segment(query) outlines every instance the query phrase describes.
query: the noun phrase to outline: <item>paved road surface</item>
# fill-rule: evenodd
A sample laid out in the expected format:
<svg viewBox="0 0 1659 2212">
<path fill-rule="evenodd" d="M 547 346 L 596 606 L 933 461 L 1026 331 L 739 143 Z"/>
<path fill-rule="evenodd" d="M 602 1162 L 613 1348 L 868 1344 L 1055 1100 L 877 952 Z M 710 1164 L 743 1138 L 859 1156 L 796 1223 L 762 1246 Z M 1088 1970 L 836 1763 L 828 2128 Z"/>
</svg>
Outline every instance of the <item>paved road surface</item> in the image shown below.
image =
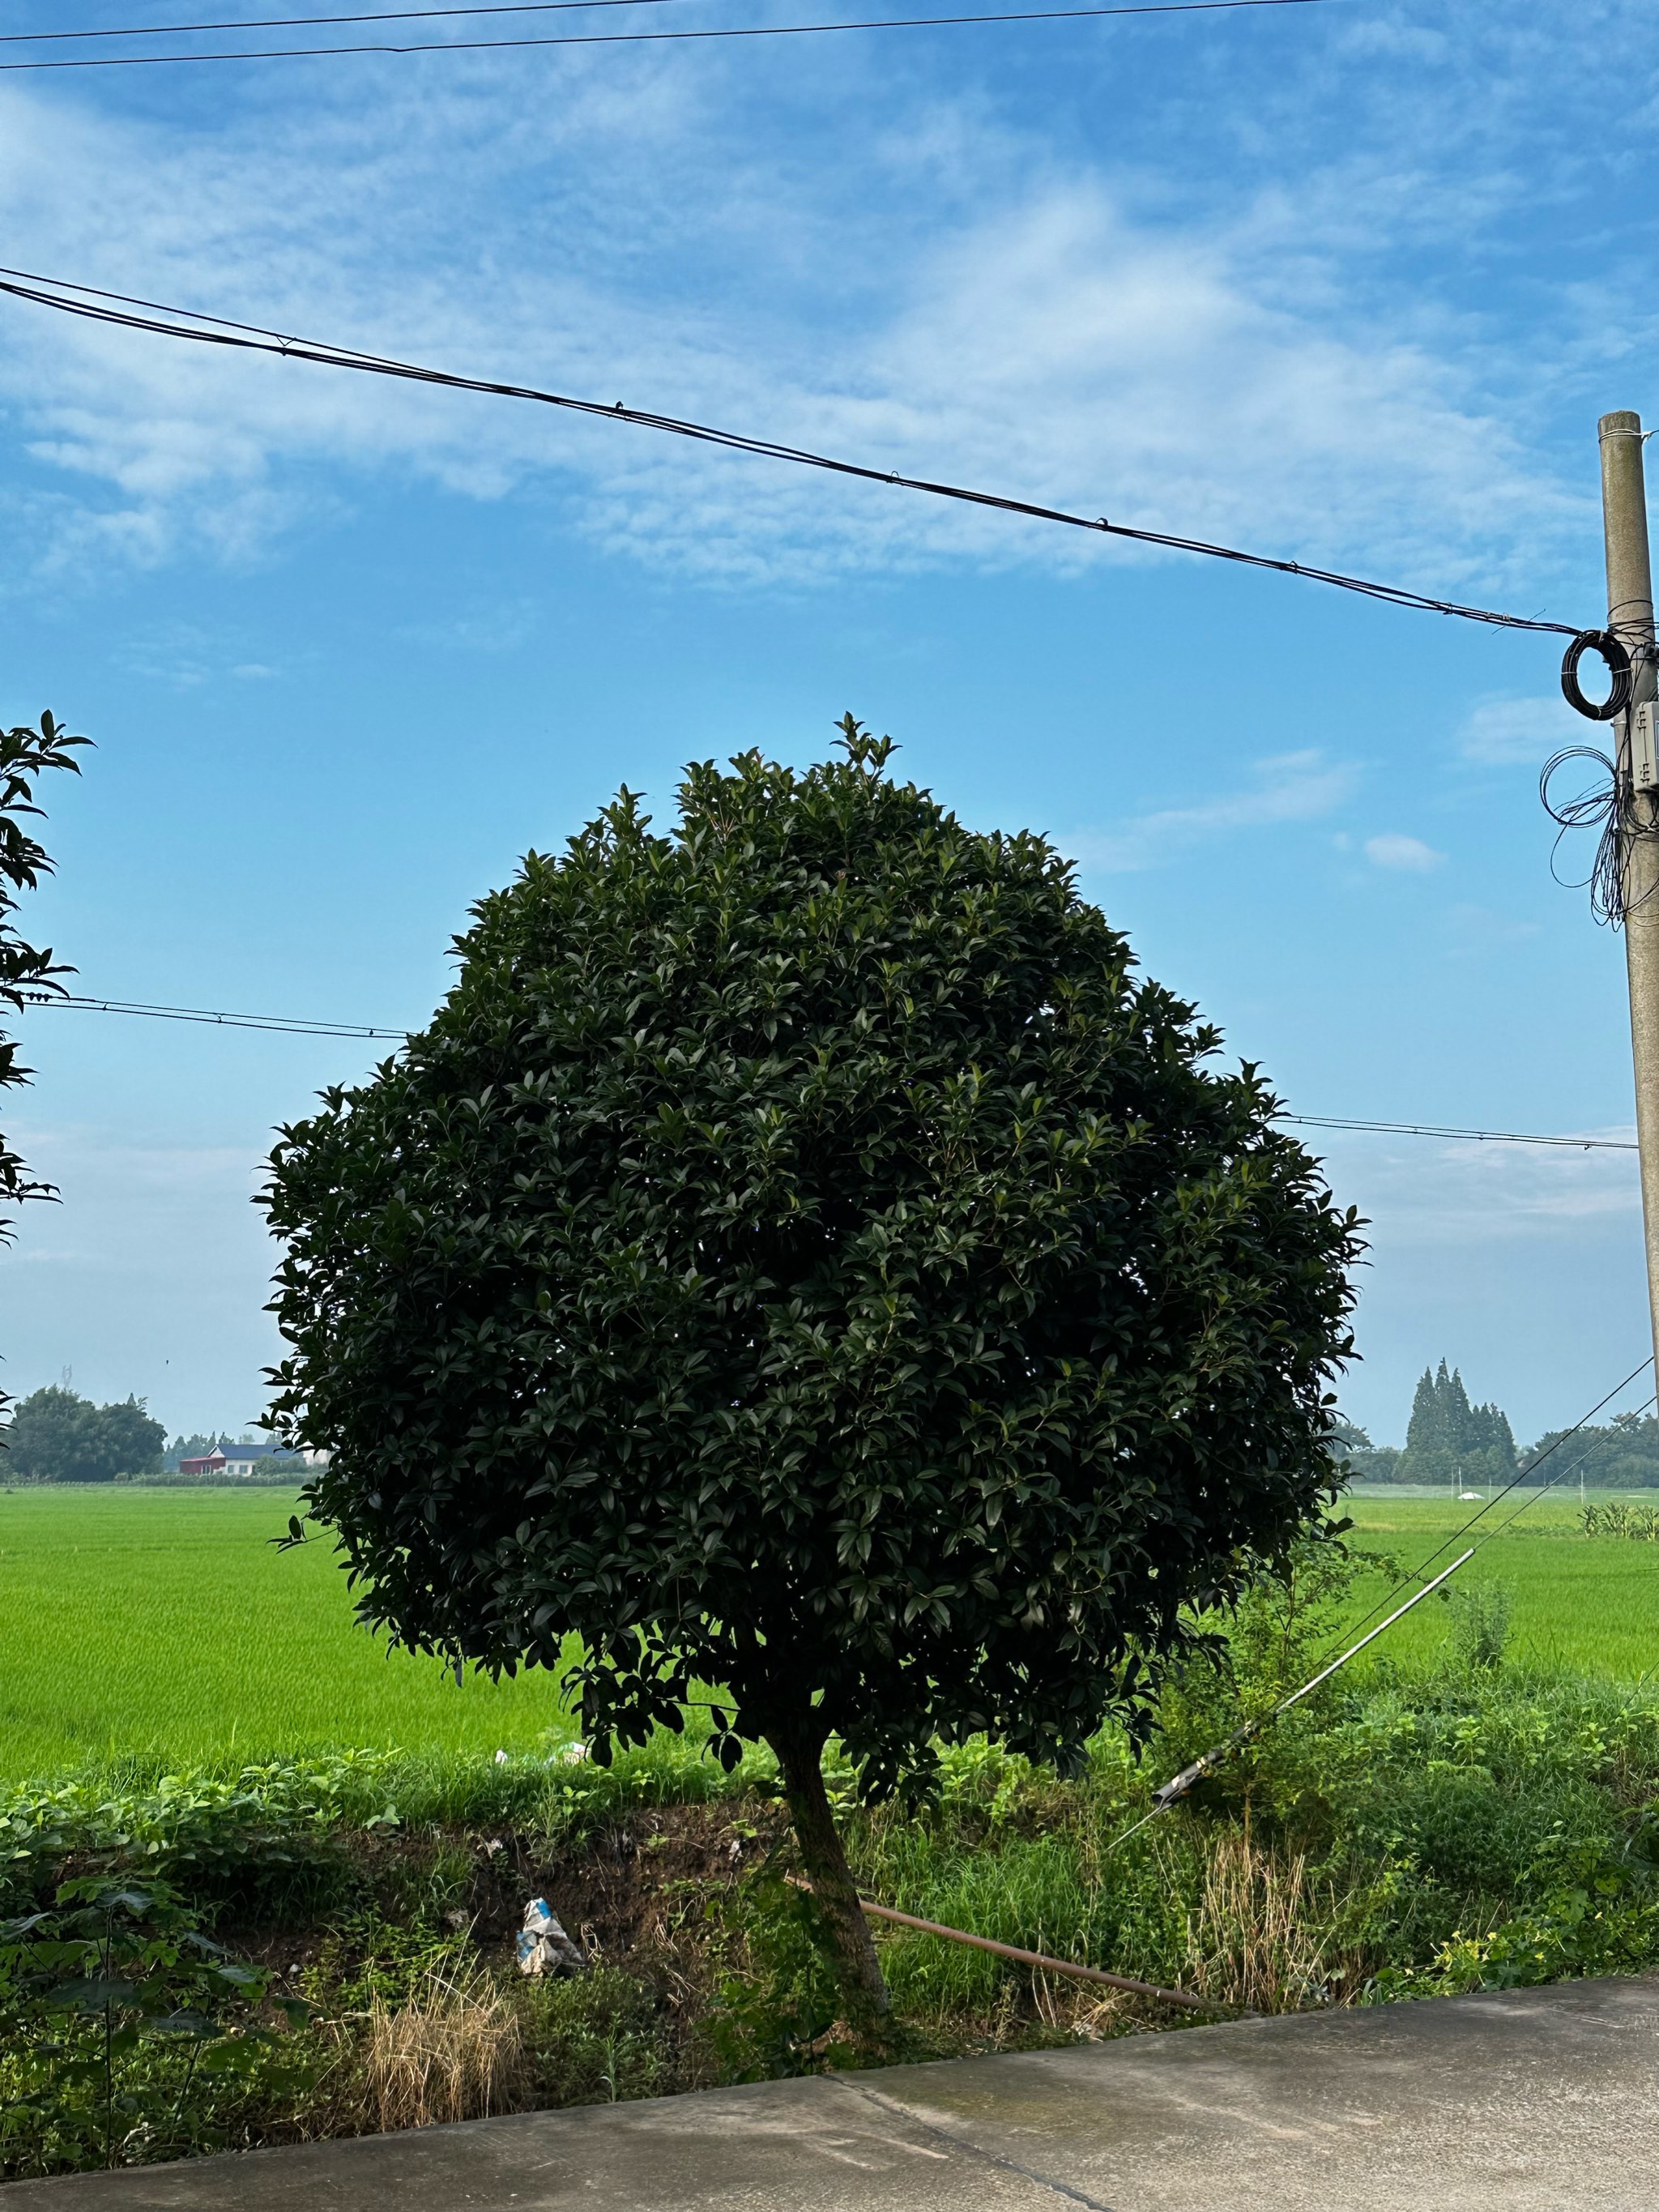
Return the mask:
<svg viewBox="0 0 1659 2212">
<path fill-rule="evenodd" d="M 1180 2031 L 1054 2052 L 955 2062 L 739 2088 L 0 2188 L 3 2212 L 1659 2212 L 1659 1976 Z"/>
</svg>

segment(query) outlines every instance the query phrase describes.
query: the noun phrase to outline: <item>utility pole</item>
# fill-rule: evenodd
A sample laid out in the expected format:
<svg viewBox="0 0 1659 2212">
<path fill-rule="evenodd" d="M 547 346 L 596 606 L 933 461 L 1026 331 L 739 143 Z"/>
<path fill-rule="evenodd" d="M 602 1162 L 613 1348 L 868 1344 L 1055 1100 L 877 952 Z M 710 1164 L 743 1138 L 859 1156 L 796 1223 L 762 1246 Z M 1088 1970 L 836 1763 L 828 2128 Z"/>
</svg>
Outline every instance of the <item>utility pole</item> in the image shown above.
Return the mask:
<svg viewBox="0 0 1659 2212">
<path fill-rule="evenodd" d="M 1615 801 L 1632 1026 L 1638 1143 L 1650 1319 L 1656 1356 L 1659 1358 L 1659 835 L 1641 833 L 1659 828 L 1659 748 L 1637 727 L 1641 720 L 1650 732 L 1656 717 L 1655 623 L 1640 416 L 1632 410 L 1618 410 L 1601 417 L 1599 427 L 1608 602 L 1608 626 L 1632 656 L 1632 708 L 1615 719 L 1617 769 Z"/>
</svg>

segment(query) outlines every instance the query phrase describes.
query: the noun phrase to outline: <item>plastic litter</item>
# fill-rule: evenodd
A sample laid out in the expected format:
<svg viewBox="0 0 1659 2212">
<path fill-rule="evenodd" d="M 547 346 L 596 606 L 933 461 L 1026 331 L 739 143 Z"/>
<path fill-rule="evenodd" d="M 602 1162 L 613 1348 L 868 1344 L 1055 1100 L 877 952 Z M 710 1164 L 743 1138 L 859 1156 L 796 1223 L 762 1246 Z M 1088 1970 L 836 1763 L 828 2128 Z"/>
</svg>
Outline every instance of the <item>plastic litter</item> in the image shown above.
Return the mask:
<svg viewBox="0 0 1659 2212">
<path fill-rule="evenodd" d="M 526 1908 L 523 1926 L 515 1942 L 519 1970 L 526 1976 L 575 1975 L 586 1972 L 589 1963 L 585 1954 L 569 1936 L 544 1898 L 532 1899 Z"/>
</svg>

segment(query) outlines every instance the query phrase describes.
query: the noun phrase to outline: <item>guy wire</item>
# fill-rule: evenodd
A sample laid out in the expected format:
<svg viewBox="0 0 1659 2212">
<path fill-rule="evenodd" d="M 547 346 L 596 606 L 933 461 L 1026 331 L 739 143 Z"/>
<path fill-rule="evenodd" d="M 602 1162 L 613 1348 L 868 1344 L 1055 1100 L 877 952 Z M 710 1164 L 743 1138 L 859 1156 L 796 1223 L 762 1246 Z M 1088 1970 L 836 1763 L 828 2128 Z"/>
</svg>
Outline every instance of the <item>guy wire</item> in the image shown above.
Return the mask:
<svg viewBox="0 0 1659 2212">
<path fill-rule="evenodd" d="M 1576 1424 L 1535 1458 L 1410 1574 L 1400 1580 L 1359 1621 L 1344 1626 L 1310 1678 L 1260 1718 L 1248 1722 L 1161 1788 L 1151 1809 L 1105 1847 L 1109 1854 L 1189 1794 L 1189 1790 L 1233 1752 L 1262 1734 L 1324 1678 L 1383 1631 L 1364 1636 L 1333 1666 L 1328 1655 L 1364 1627 L 1413 1581 L 1420 1582 L 1426 1570 L 1499 1503 L 1654 1362 L 1651 1354 Z M 1512 1524 L 1529 1505 L 1585 1462 L 1596 1449 L 1593 1443 L 1582 1455 L 1536 1488 L 1504 1520 L 1477 1539 L 1474 1545 L 1382 1626 L 1388 1626 L 1473 1557 L 1482 1546 Z M 1638 1411 L 1639 1416 L 1659 1401 L 1650 1396 Z"/>
<path fill-rule="evenodd" d="M 1644 1370 L 1654 1364 L 1654 1355 L 1650 1354 L 1570 1429 L 1564 1432 L 1520 1470 L 1413 1571 L 1400 1579 L 1360 1620 L 1344 1628 L 1342 1634 L 1350 1634 L 1355 1627 L 1362 1627 L 1384 1608 L 1398 1593 L 1421 1578 L 1427 1569 L 1517 1487 L 1528 1482 L 1531 1475 L 1586 1425 Z M 1538 1488 L 1537 1496 L 1553 1486 L 1559 1475 Z M 1572 1468 L 1582 1462 L 1575 1460 Z"/>
</svg>

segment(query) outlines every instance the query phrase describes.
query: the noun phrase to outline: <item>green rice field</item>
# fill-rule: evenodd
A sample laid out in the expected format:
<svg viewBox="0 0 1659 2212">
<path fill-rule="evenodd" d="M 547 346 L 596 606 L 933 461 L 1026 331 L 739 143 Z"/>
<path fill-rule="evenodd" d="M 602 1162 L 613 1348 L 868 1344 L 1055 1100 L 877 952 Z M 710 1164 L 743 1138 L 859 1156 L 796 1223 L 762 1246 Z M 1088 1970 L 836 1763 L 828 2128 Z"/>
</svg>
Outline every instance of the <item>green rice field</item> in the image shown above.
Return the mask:
<svg viewBox="0 0 1659 2212">
<path fill-rule="evenodd" d="M 1520 1662 L 1634 1683 L 1659 1673 L 1659 1543 L 1583 1535 L 1577 1489 L 1535 1497 L 1510 1527 L 1493 1535 L 1452 1579 L 1452 1588 L 1500 1583 L 1511 1600 L 1510 1652 Z M 1342 1509 L 1356 1525 L 1349 1541 L 1358 1547 L 1382 1548 L 1414 1569 L 1482 1510 L 1480 1503 L 1376 1492 L 1348 1496 Z M 1448 1613 L 1437 1598 L 1429 1598 L 1373 1648 L 1401 1661 L 1420 1663 L 1432 1658 L 1447 1632 Z M 1443 1553 L 1429 1571 L 1436 1574 L 1488 1531 L 1502 1527 L 1528 1492 L 1513 1492 Z M 1367 1610 L 1390 1586 L 1380 1577 L 1361 1593 L 1360 1606 Z M 1653 1493 L 1632 1493 L 1652 1503 Z"/>
<path fill-rule="evenodd" d="M 390 1653 L 355 1623 L 343 1574 L 326 1541 L 279 1553 L 269 1540 L 284 1529 L 295 1500 L 286 1492 L 120 1488 L 21 1489 L 0 1494 L 0 1780 L 39 1778 L 65 1769 L 160 1762 L 234 1762 L 331 1746 L 392 1746 L 428 1752 L 524 1751 L 572 1733 L 551 1678 L 539 1672 L 495 1685 L 470 1677 L 460 1688 L 436 1662 Z M 1576 1495 L 1541 1498 L 1460 1572 L 1457 1583 L 1504 1584 L 1513 1602 L 1510 1649 L 1516 1660 L 1635 1683 L 1659 1671 L 1659 1544 L 1582 1536 Z M 1474 1504 L 1373 1492 L 1348 1499 L 1356 1544 L 1385 1549 L 1414 1567 L 1478 1510 Z M 1448 1632 L 1448 1611 L 1431 1598 L 1375 1648 L 1409 1664 L 1431 1662 Z M 1367 1609 L 1389 1587 L 1380 1577 L 1361 1591 L 1355 1611 Z M 1513 1511 L 1513 1496 L 1479 1525 L 1488 1528 Z"/>
<path fill-rule="evenodd" d="M 550 1732 L 570 1735 L 552 1676 L 538 1671 L 496 1685 L 468 1676 L 460 1688 L 436 1661 L 390 1652 L 356 1623 L 343 1573 L 326 1540 L 278 1553 L 269 1540 L 284 1531 L 295 1499 L 288 1491 L 121 1487 L 21 1488 L 0 1494 L 0 1780 L 36 1778 L 65 1768 L 151 1761 L 256 1760 L 270 1753 L 345 1745 L 457 1752 L 532 1749 Z"/>
</svg>

